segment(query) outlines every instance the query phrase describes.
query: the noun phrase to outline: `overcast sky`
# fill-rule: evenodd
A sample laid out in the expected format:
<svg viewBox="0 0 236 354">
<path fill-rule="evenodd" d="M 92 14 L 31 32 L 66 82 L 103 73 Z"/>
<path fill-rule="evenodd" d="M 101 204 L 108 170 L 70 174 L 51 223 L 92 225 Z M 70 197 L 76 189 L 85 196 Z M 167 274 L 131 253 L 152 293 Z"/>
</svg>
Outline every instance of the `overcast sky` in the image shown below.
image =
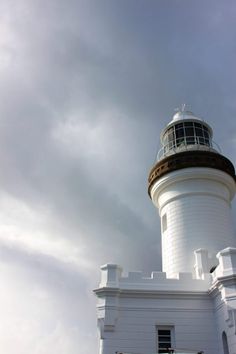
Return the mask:
<svg viewBox="0 0 236 354">
<path fill-rule="evenodd" d="M 161 268 L 159 217 L 147 194 L 147 177 L 156 155 L 161 130 L 171 119 L 175 108 L 184 103 L 197 115 L 204 118 L 213 128 L 215 141 L 221 146 L 223 154 L 236 163 L 236 4 L 235 0 L 61 0 L 0 0 L 0 253 L 0 352 L 6 354 L 89 354 L 98 352 L 96 325 L 96 302 L 91 290 L 97 287 L 100 275 L 99 265 L 109 262 L 121 264 L 125 270 L 142 270 L 147 273 Z"/>
</svg>

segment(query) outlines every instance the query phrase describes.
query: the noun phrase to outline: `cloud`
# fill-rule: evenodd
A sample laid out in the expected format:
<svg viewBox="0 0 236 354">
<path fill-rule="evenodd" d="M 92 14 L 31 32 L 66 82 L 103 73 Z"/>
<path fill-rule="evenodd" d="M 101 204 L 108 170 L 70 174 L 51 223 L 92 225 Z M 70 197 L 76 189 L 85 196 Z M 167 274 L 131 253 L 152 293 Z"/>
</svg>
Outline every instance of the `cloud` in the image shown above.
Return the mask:
<svg viewBox="0 0 236 354">
<path fill-rule="evenodd" d="M 160 228 L 158 215 L 147 194 L 147 175 L 154 161 L 161 130 L 171 119 L 172 111 L 183 102 L 190 103 L 193 111 L 206 119 L 214 128 L 216 142 L 220 143 L 223 152 L 235 162 L 235 90 L 235 46 L 234 1 L 227 7 L 220 2 L 201 1 L 194 4 L 189 2 L 151 1 L 147 6 L 141 1 L 72 1 L 2 1 L 0 5 L 0 74 L 0 251 L 1 273 L 0 309 L 1 313 L 0 347 L 5 354 L 19 353 L 46 354 L 53 352 L 71 354 L 79 349 L 84 353 L 97 352 L 95 301 L 91 291 L 99 282 L 99 265 L 109 261 L 117 262 L 127 270 L 143 270 L 147 273 L 161 268 Z"/>
<path fill-rule="evenodd" d="M 80 275 L 77 268 L 42 254 L 25 252 L 21 249 L 0 246 L 1 263 L 0 307 L 1 311 L 0 342 L 1 350 L 8 353 L 14 353 L 17 347 L 19 353 L 26 353 L 30 352 L 39 353 L 51 353 L 54 349 L 61 353 L 73 353 L 79 342 L 85 353 L 96 349 L 91 338 L 95 338 L 96 332 L 90 328 L 91 324 L 91 320 L 95 321 L 95 317 L 93 309 L 94 303 L 91 292 L 85 291 L 81 292 L 81 287 L 87 288 L 87 280 Z"/>
</svg>

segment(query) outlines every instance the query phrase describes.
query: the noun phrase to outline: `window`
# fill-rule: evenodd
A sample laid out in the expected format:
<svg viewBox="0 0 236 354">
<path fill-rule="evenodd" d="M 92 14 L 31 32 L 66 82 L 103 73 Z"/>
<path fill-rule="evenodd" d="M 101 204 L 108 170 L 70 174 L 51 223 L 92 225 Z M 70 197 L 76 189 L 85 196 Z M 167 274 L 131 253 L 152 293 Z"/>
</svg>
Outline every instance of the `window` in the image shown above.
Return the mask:
<svg viewBox="0 0 236 354">
<path fill-rule="evenodd" d="M 173 348 L 173 328 L 165 326 L 161 327 L 158 326 L 157 329 L 157 345 L 158 353 L 169 353 L 168 349 Z"/>
<path fill-rule="evenodd" d="M 162 222 L 161 220 L 162 228 L 162 232 L 165 232 L 167 229 L 167 214 L 165 213 L 162 217 Z"/>
<path fill-rule="evenodd" d="M 176 142 L 176 146 L 179 146 L 184 143 L 185 139 L 184 138 L 185 136 L 184 131 L 184 127 L 183 123 L 180 123 L 175 126 Z"/>
<path fill-rule="evenodd" d="M 194 125 L 195 131 L 197 142 L 198 144 L 202 145 L 206 145 L 210 146 L 210 140 L 209 131 L 207 127 L 201 124 L 195 122 Z"/>
<path fill-rule="evenodd" d="M 185 127 L 186 143 L 189 144 L 194 144 L 195 142 L 194 135 L 194 131 L 193 124 L 192 122 L 192 126 L 185 126 Z M 187 124 L 186 122 L 185 125 Z"/>
<path fill-rule="evenodd" d="M 212 146 L 211 137 L 208 127 L 203 124 L 195 122 L 188 121 L 186 122 L 182 122 L 175 125 L 169 128 L 165 133 L 163 137 L 163 141 L 164 149 L 165 153 L 178 147 L 189 145 L 196 145 L 194 144 L 201 145 Z"/>
</svg>

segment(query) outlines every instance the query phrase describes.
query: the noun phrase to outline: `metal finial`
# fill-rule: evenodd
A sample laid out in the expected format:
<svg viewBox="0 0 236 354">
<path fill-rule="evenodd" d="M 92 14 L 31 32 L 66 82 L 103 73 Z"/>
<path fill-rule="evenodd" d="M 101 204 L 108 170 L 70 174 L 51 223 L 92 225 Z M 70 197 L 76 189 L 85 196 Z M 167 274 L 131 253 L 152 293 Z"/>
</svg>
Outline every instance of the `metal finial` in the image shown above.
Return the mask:
<svg viewBox="0 0 236 354">
<path fill-rule="evenodd" d="M 181 112 L 184 112 L 186 107 L 186 104 L 184 102 L 181 106 Z"/>
<path fill-rule="evenodd" d="M 179 112 L 183 112 L 181 113 L 185 112 L 186 106 L 186 105 L 184 102 L 182 105 L 181 103 L 181 108 L 179 108 L 179 107 L 174 109 L 174 111 Z"/>
</svg>

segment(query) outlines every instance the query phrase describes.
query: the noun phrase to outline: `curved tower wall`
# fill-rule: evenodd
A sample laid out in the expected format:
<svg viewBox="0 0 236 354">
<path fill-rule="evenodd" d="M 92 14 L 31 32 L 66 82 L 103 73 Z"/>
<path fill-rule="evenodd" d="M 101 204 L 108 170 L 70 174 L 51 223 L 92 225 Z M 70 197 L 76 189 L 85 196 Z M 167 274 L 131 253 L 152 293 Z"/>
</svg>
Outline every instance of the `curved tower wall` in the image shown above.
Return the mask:
<svg viewBox="0 0 236 354">
<path fill-rule="evenodd" d="M 184 168 L 168 173 L 161 177 L 153 184 L 150 192 L 152 199 L 160 214 L 162 227 L 162 253 L 163 271 L 167 273 L 170 277 L 179 272 L 194 272 L 194 268 L 195 260 L 194 251 L 200 248 L 208 250 L 209 260 L 208 268 L 210 269 L 217 264 L 216 254 L 224 248 L 229 246 L 236 247 L 236 241 L 233 228 L 233 224 L 231 212 L 231 200 L 235 193 L 235 182 L 233 178 L 225 172 L 213 168 L 197 167 L 192 168 Z"/>
<path fill-rule="evenodd" d="M 195 270 L 195 257 L 199 259 L 199 254 L 204 254 L 204 269 L 209 272 L 218 264 L 216 254 L 226 247 L 236 247 L 236 239 L 233 227 L 233 219 L 231 213 L 231 201 L 235 194 L 236 184 L 236 179 L 234 167 L 228 159 L 219 153 L 219 147 L 213 141 L 213 130 L 205 121 L 195 116 L 192 112 L 183 110 L 176 113 L 171 121 L 164 129 L 161 134 L 162 147 L 158 154 L 156 165 L 151 170 L 149 176 L 149 194 L 153 202 L 158 209 L 161 219 L 163 269 L 170 277 L 180 272 L 191 272 L 197 274 L 197 266 Z"/>
</svg>

